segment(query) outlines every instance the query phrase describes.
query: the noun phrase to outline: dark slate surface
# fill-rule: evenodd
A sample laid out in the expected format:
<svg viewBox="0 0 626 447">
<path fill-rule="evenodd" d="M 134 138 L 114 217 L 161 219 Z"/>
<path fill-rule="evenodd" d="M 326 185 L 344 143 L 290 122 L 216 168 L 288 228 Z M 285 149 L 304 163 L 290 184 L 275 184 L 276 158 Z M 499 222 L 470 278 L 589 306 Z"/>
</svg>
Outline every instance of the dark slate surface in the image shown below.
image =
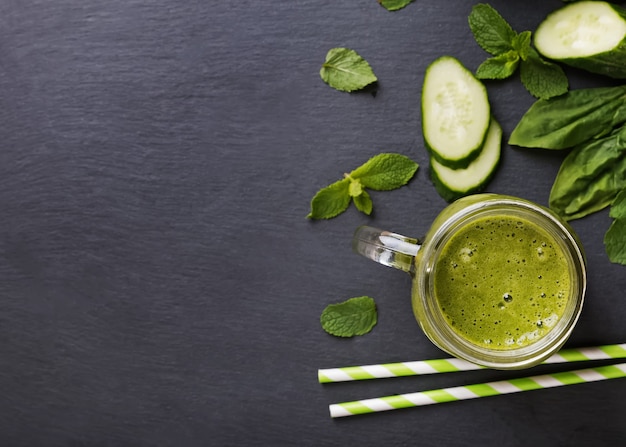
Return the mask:
<svg viewBox="0 0 626 447">
<path fill-rule="evenodd" d="M 425 66 L 437 56 L 450 53 L 473 70 L 487 56 L 473 41 L 466 21 L 473 2 L 419 0 L 400 12 L 388 13 L 373 0 L 354 2 L 313 0 L 228 2 L 185 0 L 178 1 L 4 0 L 0 10 L 0 446 L 162 446 L 507 445 L 620 445 L 625 439 L 626 379 L 337 420 L 328 418 L 328 403 L 522 376 L 529 373 L 491 371 L 324 386 L 317 383 L 317 368 L 442 357 L 415 324 L 409 305 L 410 277 L 353 255 L 348 242 L 356 225 L 368 223 L 418 237 L 445 204 L 428 181 L 426 154 L 421 140 L 419 102 Z M 605 211 L 573 223 L 588 253 L 590 280 L 586 306 L 568 347 L 626 342 L 626 267 L 609 264 L 601 241 L 610 221 Z M 353 209 L 331 221 L 311 222 L 304 219 L 315 191 L 382 150 L 404 153 L 422 164 L 418 176 L 406 187 L 390 193 L 373 193 L 375 213 L 370 219 Z M 503 165 L 488 190 L 526 197 L 545 205 L 562 154 L 504 147 Z M 340 45 L 356 49 L 372 64 L 380 80 L 377 93 L 339 93 L 321 82 L 318 72 L 327 50 Z M 322 332 L 318 318 L 325 305 L 365 293 L 378 300 L 379 324 L 369 335 L 344 341 Z M 494 111 L 507 136 L 532 100 L 517 80 L 487 84 Z M 534 29 L 546 13 L 562 5 L 559 0 L 492 1 L 517 30 Z M 568 69 L 573 88 L 606 84 L 606 80 Z M 564 367 L 538 367 L 533 373 L 560 370 Z"/>
</svg>

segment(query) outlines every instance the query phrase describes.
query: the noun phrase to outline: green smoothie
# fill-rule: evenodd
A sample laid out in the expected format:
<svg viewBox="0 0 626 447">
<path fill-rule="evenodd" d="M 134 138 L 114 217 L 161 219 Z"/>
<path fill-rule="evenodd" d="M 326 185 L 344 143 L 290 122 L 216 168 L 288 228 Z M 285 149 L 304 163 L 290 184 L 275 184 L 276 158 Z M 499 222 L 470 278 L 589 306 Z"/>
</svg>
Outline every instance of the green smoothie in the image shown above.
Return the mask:
<svg viewBox="0 0 626 447">
<path fill-rule="evenodd" d="M 555 237 L 531 221 L 516 216 L 494 215 L 479 218 L 470 222 L 459 230 L 447 241 L 434 268 L 434 292 L 442 313 L 454 331 L 473 344 L 490 349 L 506 350 L 526 346 L 545 336 L 562 316 L 570 293 L 570 273 L 567 259 Z"/>
</svg>

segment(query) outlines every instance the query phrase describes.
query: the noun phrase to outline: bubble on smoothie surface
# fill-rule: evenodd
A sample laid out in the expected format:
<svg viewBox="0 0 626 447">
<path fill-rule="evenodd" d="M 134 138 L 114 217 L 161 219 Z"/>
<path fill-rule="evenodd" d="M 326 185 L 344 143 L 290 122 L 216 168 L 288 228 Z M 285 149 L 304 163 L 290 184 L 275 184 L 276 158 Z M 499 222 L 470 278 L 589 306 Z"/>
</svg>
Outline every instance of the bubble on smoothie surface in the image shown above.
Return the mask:
<svg viewBox="0 0 626 447">
<path fill-rule="evenodd" d="M 533 341 L 540 337 L 540 335 L 541 335 L 539 330 L 533 330 L 535 331 L 530 331 L 523 334 L 516 340 L 516 343 L 521 346 L 528 344 L 528 343 Z"/>
<path fill-rule="evenodd" d="M 460 260 L 466 263 L 472 262 L 471 261 L 471 259 L 474 255 L 474 251 L 475 250 L 470 247 L 464 247 L 460 250 L 460 254 L 459 256 Z"/>
<path fill-rule="evenodd" d="M 542 320 L 543 325 L 550 328 L 554 326 L 557 322 L 559 318 L 558 314 L 552 313 L 551 315 L 547 317 Z"/>
</svg>

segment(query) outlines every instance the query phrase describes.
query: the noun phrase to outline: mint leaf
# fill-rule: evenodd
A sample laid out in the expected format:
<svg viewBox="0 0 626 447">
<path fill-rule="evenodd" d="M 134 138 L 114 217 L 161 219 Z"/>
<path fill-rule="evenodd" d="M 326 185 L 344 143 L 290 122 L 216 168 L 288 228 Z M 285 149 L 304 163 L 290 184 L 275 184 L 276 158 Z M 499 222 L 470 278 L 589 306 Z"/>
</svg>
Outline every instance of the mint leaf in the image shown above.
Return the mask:
<svg viewBox="0 0 626 447">
<path fill-rule="evenodd" d="M 375 302 L 371 297 L 364 296 L 349 299 L 341 303 L 328 305 L 321 314 L 320 321 L 323 329 L 329 334 L 340 337 L 351 337 L 368 333 L 377 324 L 377 312 Z"/>
<path fill-rule="evenodd" d="M 476 41 L 485 51 L 495 56 L 513 49 L 512 42 L 516 35 L 516 33 L 511 27 L 495 9 L 487 4 L 478 4 L 473 7 L 468 19 L 468 23 Z"/>
<path fill-rule="evenodd" d="M 349 192 L 350 180 L 346 178 L 336 182 L 318 191 L 311 201 L 311 211 L 307 217 L 313 219 L 329 219 L 338 215 L 346 210 L 350 203 L 350 197 Z"/>
<path fill-rule="evenodd" d="M 353 196 L 353 200 L 357 209 L 367 215 L 371 214 L 373 208 L 373 204 L 370 196 L 364 189 L 359 196 Z"/>
<path fill-rule="evenodd" d="M 562 95 L 568 91 L 568 80 L 561 67 L 553 63 L 543 60 L 534 49 L 530 48 L 528 56 L 526 60 L 522 60 L 520 68 L 520 74 L 522 83 L 529 92 L 538 99 L 547 99 Z"/>
<path fill-rule="evenodd" d="M 396 189 L 406 184 L 413 176 L 418 168 L 418 164 L 413 161 L 409 158 L 403 155 L 394 153 L 382 153 L 371 158 L 364 164 L 350 173 L 351 178 L 360 180 L 361 184 L 367 188 L 383 191 Z"/>
<path fill-rule="evenodd" d="M 626 265 L 626 219 L 615 219 L 611 225 L 605 235 L 604 240 L 605 249 L 611 262 Z"/>
<path fill-rule="evenodd" d="M 525 31 L 516 35 L 512 41 L 512 45 L 515 51 L 522 60 L 526 60 L 531 50 L 531 31 Z"/>
<path fill-rule="evenodd" d="M 390 11 L 395 11 L 403 8 L 414 1 L 415 0 L 378 0 L 378 3 L 386 9 Z"/>
<path fill-rule="evenodd" d="M 519 56 L 517 52 L 513 50 L 507 52 L 486 60 L 479 66 L 476 72 L 476 76 L 480 79 L 504 79 L 510 77 L 516 70 L 519 64 Z"/>
<path fill-rule="evenodd" d="M 623 189 L 617 196 L 613 202 L 609 214 L 611 218 L 618 219 L 626 219 L 626 189 Z"/>
<path fill-rule="evenodd" d="M 328 51 L 325 61 L 320 71 L 321 78 L 329 85 L 337 90 L 349 92 L 361 89 L 372 83 L 378 81 L 372 69 L 367 61 L 360 56 L 356 51 L 346 48 L 334 48 Z"/>
</svg>

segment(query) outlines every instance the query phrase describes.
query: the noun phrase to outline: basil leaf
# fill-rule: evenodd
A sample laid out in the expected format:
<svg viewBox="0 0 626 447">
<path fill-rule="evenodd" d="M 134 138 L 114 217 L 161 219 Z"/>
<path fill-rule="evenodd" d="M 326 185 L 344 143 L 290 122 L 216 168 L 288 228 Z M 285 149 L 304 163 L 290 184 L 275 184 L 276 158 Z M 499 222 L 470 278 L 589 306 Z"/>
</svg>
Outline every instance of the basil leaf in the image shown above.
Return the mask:
<svg viewBox="0 0 626 447">
<path fill-rule="evenodd" d="M 617 219 L 626 219 L 626 185 L 624 185 L 624 189 L 620 192 L 612 204 L 610 212 L 610 217 Z"/>
<path fill-rule="evenodd" d="M 562 149 L 569 148 L 593 138 L 597 138 L 608 133 L 613 128 L 626 121 L 626 84 L 625 86 L 593 88 L 574 90 L 549 100 L 541 99 L 535 102 L 523 116 L 511 134 L 509 140 L 509 144 L 526 147 L 534 147 L 548 149 Z"/>
<path fill-rule="evenodd" d="M 318 191 L 311 201 L 311 211 L 307 217 L 313 219 L 329 219 L 343 213 L 348 207 L 350 203 L 349 186 L 350 188 L 350 179 L 344 178 Z"/>
<path fill-rule="evenodd" d="M 606 137 L 578 146 L 572 150 L 564 160 L 558 173 L 550 193 L 549 206 L 559 214 L 569 220 L 580 218 L 604 208 L 612 203 L 620 191 L 626 187 L 626 125 Z"/>
<path fill-rule="evenodd" d="M 367 61 L 360 56 L 356 51 L 346 48 L 334 48 L 328 51 L 325 62 L 320 71 L 321 78 L 329 85 L 337 90 L 349 92 L 361 89 L 372 83 L 378 81 L 372 69 Z"/>
<path fill-rule="evenodd" d="M 370 196 L 364 189 L 359 196 L 353 196 L 353 200 L 358 210 L 366 214 L 366 215 L 370 215 L 372 211 L 373 207 L 373 203 Z"/>
<path fill-rule="evenodd" d="M 378 0 L 379 4 L 389 11 L 395 11 L 403 8 L 414 1 L 415 0 Z"/>
<path fill-rule="evenodd" d="M 553 63 L 543 60 L 534 49 L 527 47 L 528 53 L 526 57 L 522 57 L 520 69 L 520 76 L 522 83 L 529 92 L 537 98 L 546 99 L 562 95 L 568 91 L 568 80 L 564 72 L 561 67 Z"/>
<path fill-rule="evenodd" d="M 618 219 L 613 221 L 605 235 L 604 240 L 605 249 L 611 262 L 626 265 L 626 219 Z"/>
<path fill-rule="evenodd" d="M 517 52 L 513 50 L 507 52 L 486 60 L 479 66 L 476 72 L 476 77 L 480 79 L 505 79 L 511 76 L 517 68 L 519 64 L 519 56 Z"/>
<path fill-rule="evenodd" d="M 341 337 L 351 337 L 368 333 L 377 324 L 377 312 L 374 300 L 371 297 L 363 296 L 349 299 L 341 303 L 331 304 L 326 307 L 321 314 L 320 321 L 323 328 L 329 334 Z"/>
<path fill-rule="evenodd" d="M 409 158 L 403 155 L 394 153 L 383 153 L 369 159 L 367 162 L 350 173 L 350 177 L 354 179 L 359 179 L 363 186 L 372 189 L 382 191 L 396 189 L 406 184 L 413 176 L 418 168 L 418 164 L 413 161 Z"/>
<path fill-rule="evenodd" d="M 468 19 L 468 23 L 476 41 L 485 51 L 495 56 L 513 49 L 512 42 L 516 35 L 516 33 L 511 27 L 495 9 L 487 4 L 478 4 L 473 7 Z"/>
</svg>

